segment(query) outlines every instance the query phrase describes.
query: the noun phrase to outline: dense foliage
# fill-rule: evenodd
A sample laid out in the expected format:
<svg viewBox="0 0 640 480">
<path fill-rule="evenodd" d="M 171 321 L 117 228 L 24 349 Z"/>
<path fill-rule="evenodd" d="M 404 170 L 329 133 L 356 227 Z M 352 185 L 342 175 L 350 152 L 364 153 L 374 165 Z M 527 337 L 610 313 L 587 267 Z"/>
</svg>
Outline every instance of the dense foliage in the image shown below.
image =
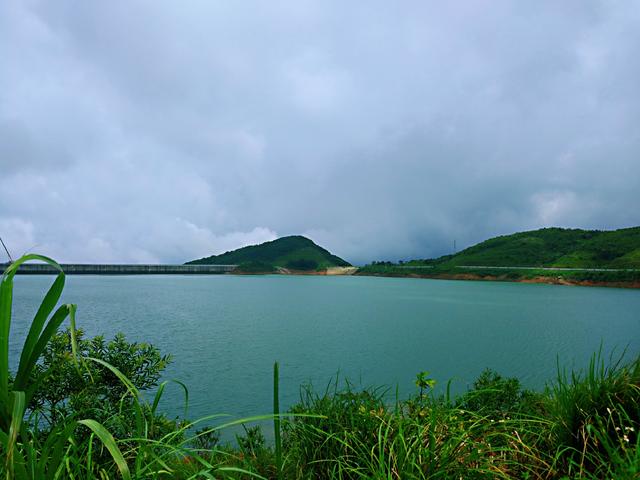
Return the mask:
<svg viewBox="0 0 640 480">
<path fill-rule="evenodd" d="M 75 353 L 72 343 L 71 329 L 52 336 L 32 374 L 36 378 L 47 372 L 28 404 L 28 410 L 38 418 L 40 428 L 49 431 L 64 419 L 73 418 L 92 418 L 107 426 L 112 433 L 118 431 L 121 437 L 134 430 L 135 418 L 134 399 L 129 395 L 128 388 L 113 371 L 102 364 L 86 360 L 91 358 L 100 360 L 114 367 L 127 378 L 138 391 L 145 391 L 157 386 L 161 374 L 170 361 L 170 357 L 161 355 L 157 348 L 145 343 L 128 342 L 122 334 L 116 335 L 114 339 L 108 342 L 101 336 L 85 340 L 83 330 L 75 330 Z"/>
<path fill-rule="evenodd" d="M 640 269 L 608 271 L 588 270 L 562 270 L 537 268 L 529 269 L 507 268 L 479 268 L 454 266 L 443 264 L 431 266 L 408 263 L 401 265 L 378 262 L 359 269 L 355 275 L 376 275 L 401 277 L 408 276 L 416 276 L 430 278 L 468 278 L 507 281 L 543 280 L 552 283 L 580 283 L 618 286 L 633 285 L 640 283 Z"/>
<path fill-rule="evenodd" d="M 187 264 L 205 264 L 238 265 L 256 262 L 274 267 L 285 267 L 292 262 L 302 262 L 306 265 L 313 261 L 317 266 L 312 268 L 325 268 L 339 266 L 351 266 L 348 262 L 332 254 L 309 239 L 302 236 L 288 236 L 258 245 L 249 246 L 225 253 L 187 262 Z M 311 268 L 300 268 L 302 270 Z"/>
<path fill-rule="evenodd" d="M 261 273 L 259 274 L 268 273 L 273 273 L 277 271 L 276 267 L 266 262 L 260 261 L 247 261 L 239 264 L 235 271 L 238 273 Z"/>
<path fill-rule="evenodd" d="M 640 268 L 640 226 L 612 231 L 548 228 L 496 237 L 480 243 L 451 256 L 442 257 L 435 264 L 485 266 L 518 266 L 584 268 Z"/>
<path fill-rule="evenodd" d="M 286 268 L 296 270 L 306 271 L 310 271 L 315 270 L 319 268 L 318 262 L 314 260 L 306 259 L 298 259 L 294 260 L 287 261 Z"/>
<path fill-rule="evenodd" d="M 521 280 L 543 278 L 553 282 L 584 282 L 629 284 L 640 282 L 640 227 L 610 231 L 548 228 L 492 238 L 452 255 L 447 255 L 436 259 L 416 260 L 394 263 L 386 261 L 375 261 L 358 270 L 360 275 L 419 276 L 438 278 L 472 277 L 505 280 Z"/>
</svg>

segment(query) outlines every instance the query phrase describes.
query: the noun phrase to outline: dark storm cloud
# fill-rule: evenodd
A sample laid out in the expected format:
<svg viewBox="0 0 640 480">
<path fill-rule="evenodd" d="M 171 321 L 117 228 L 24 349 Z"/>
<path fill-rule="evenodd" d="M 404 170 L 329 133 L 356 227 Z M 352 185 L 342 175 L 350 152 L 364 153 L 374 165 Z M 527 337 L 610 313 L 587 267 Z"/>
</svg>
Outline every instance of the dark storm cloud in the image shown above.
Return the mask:
<svg viewBox="0 0 640 480">
<path fill-rule="evenodd" d="M 460 248 L 493 235 L 552 225 L 592 228 L 614 228 L 639 224 L 640 169 L 639 8 L 633 2 L 365 2 L 189 2 L 6 2 L 0 8 L 0 233 L 16 253 L 31 248 L 70 261 L 181 261 L 293 233 L 306 234 L 352 262 L 432 256 L 450 252 L 454 238 Z"/>
</svg>

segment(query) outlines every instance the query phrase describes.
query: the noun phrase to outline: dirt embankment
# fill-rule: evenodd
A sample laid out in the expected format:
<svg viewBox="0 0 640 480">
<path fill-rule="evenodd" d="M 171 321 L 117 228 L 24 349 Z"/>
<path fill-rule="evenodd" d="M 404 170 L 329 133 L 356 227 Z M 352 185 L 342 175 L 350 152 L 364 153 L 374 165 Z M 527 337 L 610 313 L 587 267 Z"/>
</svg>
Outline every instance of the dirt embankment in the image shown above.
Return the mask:
<svg viewBox="0 0 640 480">
<path fill-rule="evenodd" d="M 504 276 L 486 275 L 480 275 L 468 273 L 461 273 L 459 274 L 409 274 L 405 275 L 401 274 L 360 274 L 366 276 L 406 277 L 409 278 L 426 278 L 435 279 L 458 280 L 492 281 L 527 283 L 540 283 L 557 285 L 578 286 L 614 287 L 617 288 L 636 288 L 640 289 L 640 282 L 600 282 L 584 280 L 572 280 L 561 277 L 543 276 L 538 276 L 530 278 L 516 278 Z"/>
<path fill-rule="evenodd" d="M 236 274 L 247 275 L 256 274 L 260 275 L 267 274 L 302 275 L 321 276 L 337 276 L 352 275 L 359 269 L 356 267 L 331 267 L 324 270 L 317 271 L 315 270 L 296 270 L 277 266 L 275 271 L 267 272 L 268 271 L 263 272 L 255 271 L 250 272 L 239 270 L 235 270 L 231 273 Z"/>
<path fill-rule="evenodd" d="M 303 270 L 297 270 L 282 268 L 278 268 L 278 273 L 284 274 L 297 275 L 336 276 L 352 275 L 358 270 L 357 267 L 330 267 L 324 270 L 313 270 L 309 271 Z"/>
<path fill-rule="evenodd" d="M 359 269 L 356 267 L 331 267 L 326 270 L 324 274 L 327 275 L 352 275 Z"/>
<path fill-rule="evenodd" d="M 528 278 L 516 278 L 505 275 L 481 275 L 470 273 L 463 273 L 417 274 L 413 273 L 407 274 L 387 273 L 389 274 L 377 273 L 358 273 L 358 267 L 332 267 L 325 270 L 318 271 L 314 271 L 295 270 L 278 267 L 276 272 L 250 272 L 234 271 L 233 274 L 273 274 L 323 276 L 357 275 L 366 276 L 391 277 L 402 278 L 421 278 L 453 280 L 493 281 L 527 283 L 538 283 L 558 285 L 579 286 L 613 287 L 618 288 L 633 288 L 640 289 L 640 282 L 601 282 L 585 280 L 573 280 L 562 277 L 544 276 L 539 276 Z"/>
</svg>

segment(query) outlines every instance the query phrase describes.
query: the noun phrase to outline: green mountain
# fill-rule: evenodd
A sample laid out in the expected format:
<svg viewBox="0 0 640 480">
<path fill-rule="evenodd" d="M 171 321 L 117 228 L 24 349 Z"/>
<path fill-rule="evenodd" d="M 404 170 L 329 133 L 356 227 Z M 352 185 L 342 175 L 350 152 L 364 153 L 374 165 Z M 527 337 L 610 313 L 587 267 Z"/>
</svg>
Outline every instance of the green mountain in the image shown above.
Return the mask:
<svg viewBox="0 0 640 480">
<path fill-rule="evenodd" d="M 640 268 L 640 226 L 610 231 L 552 228 L 547 228 L 495 237 L 468 248 L 454 255 L 445 256 L 438 259 L 423 261 L 425 263 L 441 266 L 519 266 L 542 267 L 587 268 Z M 419 263 L 414 261 L 407 264 Z"/>
<path fill-rule="evenodd" d="M 239 265 L 240 270 L 255 271 L 271 271 L 279 267 L 297 270 L 314 270 L 340 266 L 350 266 L 350 264 L 321 247 L 317 245 L 311 240 L 303 236 L 288 236 L 258 245 L 249 246 L 200 259 L 187 262 L 187 264 L 204 264 Z"/>
</svg>

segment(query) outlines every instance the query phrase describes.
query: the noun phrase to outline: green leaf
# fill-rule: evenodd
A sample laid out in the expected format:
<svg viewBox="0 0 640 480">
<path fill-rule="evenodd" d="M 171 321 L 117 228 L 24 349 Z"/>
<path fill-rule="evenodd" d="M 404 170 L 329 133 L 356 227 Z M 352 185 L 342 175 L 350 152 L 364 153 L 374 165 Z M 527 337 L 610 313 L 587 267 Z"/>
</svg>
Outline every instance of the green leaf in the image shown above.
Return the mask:
<svg viewBox="0 0 640 480">
<path fill-rule="evenodd" d="M 282 479 L 282 450 L 280 417 L 279 416 L 280 411 L 279 408 L 279 367 L 278 362 L 275 362 L 273 369 L 273 403 L 274 425 L 275 447 L 275 458 L 277 478 L 280 480 Z"/>
<path fill-rule="evenodd" d="M 14 454 L 16 447 L 17 438 L 20 431 L 26 406 L 25 401 L 25 394 L 21 391 L 13 391 L 13 400 L 12 417 L 8 435 L 6 441 L 5 447 L 6 459 L 5 459 L 7 471 L 9 475 L 9 479 L 13 477 L 14 467 Z"/>
<path fill-rule="evenodd" d="M 67 304 L 59 307 L 49 321 L 32 351 L 29 359 L 18 372 L 14 384 L 14 388 L 19 389 L 24 388 L 29 380 L 30 374 L 42 353 L 45 349 L 51 338 L 57 331 L 59 327 L 66 318 L 75 307 L 75 306 Z M 39 379 L 35 381 L 38 383 Z"/>
<path fill-rule="evenodd" d="M 187 418 L 188 414 L 189 398 L 189 394 L 188 387 L 182 382 L 178 380 L 174 379 L 170 379 L 162 382 L 159 386 L 154 398 L 152 405 L 151 411 L 152 415 L 155 415 L 159 402 L 163 394 L 167 384 L 171 382 L 177 384 L 181 386 L 184 392 L 185 396 L 185 405 L 184 418 Z"/>
<path fill-rule="evenodd" d="M 60 272 L 44 298 L 33 320 L 22 350 L 19 365 L 18 371 L 24 371 L 28 362 L 37 343 L 41 332 L 47 319 L 53 310 L 61 296 L 65 281 L 65 274 Z"/>
<path fill-rule="evenodd" d="M 95 420 L 85 419 L 78 422 L 79 423 L 86 426 L 91 429 L 107 449 L 114 460 L 121 475 L 124 480 L 130 480 L 131 477 L 129 468 L 114 438 L 107 429 Z"/>
<path fill-rule="evenodd" d="M 8 408 L 9 398 L 8 382 L 9 376 L 9 338 L 11 322 L 13 285 L 13 279 L 19 267 L 24 263 L 31 260 L 38 260 L 47 263 L 62 272 L 60 265 L 52 259 L 41 255 L 33 254 L 29 254 L 23 256 L 7 267 L 3 274 L 0 284 L 0 424 L 6 428 L 10 420 L 10 413 Z M 39 309 L 43 314 L 47 311 L 49 304 Z M 47 293 L 47 297 L 51 300 L 55 297 L 55 287 L 52 293 L 50 298 Z M 29 342 L 33 341 L 34 337 L 30 337 Z M 31 342 L 26 348 L 31 348 Z M 38 317 L 39 322 L 42 317 Z"/>
<path fill-rule="evenodd" d="M 35 477 L 53 479 L 60 466 L 64 460 L 64 448 L 68 440 L 77 426 L 77 422 L 73 421 L 62 428 L 57 425 L 48 435 L 41 452 L 41 457 L 36 468 Z"/>
<path fill-rule="evenodd" d="M 95 362 L 103 366 L 112 372 L 126 387 L 135 400 L 134 404 L 137 433 L 139 436 L 143 436 L 145 428 L 144 421 L 144 417 L 140 403 L 141 396 L 140 393 L 133 383 L 119 370 L 115 367 L 107 362 L 93 357 L 86 357 L 87 360 Z"/>
</svg>

